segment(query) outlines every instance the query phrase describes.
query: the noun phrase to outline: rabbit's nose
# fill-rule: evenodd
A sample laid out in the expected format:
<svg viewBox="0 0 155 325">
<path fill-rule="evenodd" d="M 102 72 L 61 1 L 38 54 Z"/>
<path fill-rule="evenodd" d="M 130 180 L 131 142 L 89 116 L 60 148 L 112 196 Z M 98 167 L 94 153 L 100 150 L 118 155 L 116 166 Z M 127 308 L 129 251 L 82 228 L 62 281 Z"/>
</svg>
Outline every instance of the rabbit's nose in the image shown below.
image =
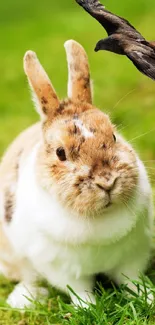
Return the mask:
<svg viewBox="0 0 155 325">
<path fill-rule="evenodd" d="M 108 180 L 108 181 L 104 179 L 98 178 L 96 182 L 96 186 L 101 189 L 107 191 L 105 192 L 110 192 L 114 187 L 115 186 L 117 181 L 117 177 L 115 177 Z"/>
</svg>

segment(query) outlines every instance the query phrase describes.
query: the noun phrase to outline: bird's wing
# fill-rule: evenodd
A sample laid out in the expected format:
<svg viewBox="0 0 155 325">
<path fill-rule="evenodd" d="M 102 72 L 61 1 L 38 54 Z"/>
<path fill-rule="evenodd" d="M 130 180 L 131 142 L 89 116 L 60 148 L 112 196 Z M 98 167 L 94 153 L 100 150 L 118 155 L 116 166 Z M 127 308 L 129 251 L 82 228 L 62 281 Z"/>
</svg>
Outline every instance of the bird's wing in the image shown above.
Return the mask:
<svg viewBox="0 0 155 325">
<path fill-rule="evenodd" d="M 113 14 L 105 9 L 103 5 L 98 1 L 100 0 L 76 0 L 77 3 L 81 6 L 93 17 L 104 27 L 107 32 L 108 35 L 119 32 L 120 30 L 122 31 L 124 30 L 126 35 L 129 32 L 133 34 L 134 38 L 138 39 L 139 41 L 144 39 L 140 33 L 125 19 Z"/>
<path fill-rule="evenodd" d="M 130 59 L 140 72 L 141 72 L 146 75 L 150 78 L 154 80 L 155 80 L 155 54 L 154 57 L 148 54 L 145 54 L 139 51 L 135 51 L 137 50 L 126 53 L 127 57 Z"/>
</svg>

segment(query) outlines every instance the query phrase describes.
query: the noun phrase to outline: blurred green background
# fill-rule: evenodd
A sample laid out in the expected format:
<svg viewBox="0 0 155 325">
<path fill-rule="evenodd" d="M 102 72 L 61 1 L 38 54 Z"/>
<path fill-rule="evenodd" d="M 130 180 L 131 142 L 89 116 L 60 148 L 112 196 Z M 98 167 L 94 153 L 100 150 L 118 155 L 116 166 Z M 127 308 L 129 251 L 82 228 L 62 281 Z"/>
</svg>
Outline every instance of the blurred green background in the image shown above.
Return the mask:
<svg viewBox="0 0 155 325">
<path fill-rule="evenodd" d="M 29 49 L 36 51 L 39 58 L 49 75 L 60 97 L 66 97 L 67 79 L 67 68 L 64 48 L 63 47 L 64 42 L 68 39 L 74 39 L 80 42 L 85 48 L 89 57 L 92 78 L 94 83 L 94 103 L 100 108 L 107 112 L 109 112 L 114 123 L 118 125 L 122 133 L 134 146 L 138 151 L 142 159 L 152 166 L 151 161 L 155 159 L 155 82 L 142 75 L 132 64 L 126 57 L 116 55 L 112 53 L 105 52 L 95 53 L 93 50 L 96 43 L 99 39 L 106 36 L 104 29 L 92 18 L 78 6 L 74 0 L 8 0 L 0 2 L 0 84 L 0 155 L 10 142 L 19 132 L 38 119 L 38 117 L 31 102 L 26 78 L 24 74 L 22 61 L 25 52 Z M 126 18 L 149 40 L 155 40 L 155 0 L 136 0 L 124 1 L 106 0 L 104 3 L 107 9 Z"/>
</svg>

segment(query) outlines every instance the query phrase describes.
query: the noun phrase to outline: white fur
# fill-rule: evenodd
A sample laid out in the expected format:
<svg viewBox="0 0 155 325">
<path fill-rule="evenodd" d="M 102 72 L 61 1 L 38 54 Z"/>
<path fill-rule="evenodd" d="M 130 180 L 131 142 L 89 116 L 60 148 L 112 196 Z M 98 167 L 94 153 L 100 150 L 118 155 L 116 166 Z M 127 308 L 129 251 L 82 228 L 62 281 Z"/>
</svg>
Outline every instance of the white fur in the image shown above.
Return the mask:
<svg viewBox="0 0 155 325">
<path fill-rule="evenodd" d="M 119 283 L 126 282 L 127 280 L 124 274 L 133 279 L 138 279 L 138 271 L 142 272 L 145 268 L 150 255 L 150 249 L 152 233 L 152 204 L 151 191 L 147 176 L 143 164 L 137 159 L 139 170 L 139 182 L 134 201 L 127 207 L 120 206 L 107 209 L 103 216 L 89 220 L 79 216 L 73 215 L 73 213 L 62 208 L 54 193 L 50 194 L 45 191 L 37 182 L 35 174 L 35 166 L 36 156 L 39 143 L 28 158 L 24 166 L 20 167 L 19 179 L 17 188 L 16 209 L 11 223 L 5 229 L 7 235 L 12 244 L 14 250 L 19 258 L 28 260 L 27 268 L 24 272 L 26 282 L 29 277 L 29 283 L 34 281 L 34 272 L 40 276 L 45 278 L 53 285 L 65 290 L 68 283 L 81 297 L 86 297 L 86 292 L 91 293 L 93 286 L 93 275 L 99 272 L 103 272 L 109 275 Z M 13 305 L 9 299 L 11 305 Z"/>
<path fill-rule="evenodd" d="M 41 298 L 49 296 L 48 295 L 48 291 L 44 288 L 40 288 L 34 287 L 31 285 L 27 284 L 20 282 L 22 283 L 20 283 L 16 285 L 14 290 L 9 296 L 6 302 L 14 308 L 19 308 L 23 309 L 26 305 L 27 307 L 31 305 L 33 300 L 39 299 L 39 301 L 40 301 L 44 300 Z"/>
<path fill-rule="evenodd" d="M 86 138 L 94 137 L 94 136 L 93 132 L 89 131 L 86 127 L 82 122 L 82 121 L 78 119 L 78 120 L 75 121 L 75 125 L 79 128 L 83 136 Z"/>
<path fill-rule="evenodd" d="M 31 84 L 30 79 L 29 82 L 30 88 L 32 100 L 36 109 L 37 113 L 38 112 L 42 119 L 42 121 L 45 121 L 47 118 L 46 114 L 43 113 L 42 106 L 37 96 L 33 90 L 33 88 Z"/>
<path fill-rule="evenodd" d="M 72 94 L 73 90 L 72 92 L 73 87 L 72 82 L 72 78 L 70 74 L 69 73 L 68 82 L 68 90 L 67 94 L 68 92 L 68 97 L 71 98 L 72 98 Z"/>
<path fill-rule="evenodd" d="M 28 284 L 26 287 L 24 283 L 19 283 L 15 288 L 14 290 L 9 296 L 6 302 L 14 308 L 21 308 L 21 309 L 25 307 L 26 305 L 27 307 L 32 304 L 31 303 L 32 300 L 36 299 L 36 290 L 32 290 L 32 286 L 29 287 Z"/>
<path fill-rule="evenodd" d="M 73 72 L 75 71 L 72 71 L 71 66 L 72 64 L 74 67 L 74 59 L 72 55 L 72 42 L 75 42 L 71 40 L 67 41 L 66 41 L 64 45 L 65 48 L 67 53 L 68 70 L 69 74 L 68 75 L 68 97 L 71 98 L 72 98 L 73 81 Z"/>
</svg>

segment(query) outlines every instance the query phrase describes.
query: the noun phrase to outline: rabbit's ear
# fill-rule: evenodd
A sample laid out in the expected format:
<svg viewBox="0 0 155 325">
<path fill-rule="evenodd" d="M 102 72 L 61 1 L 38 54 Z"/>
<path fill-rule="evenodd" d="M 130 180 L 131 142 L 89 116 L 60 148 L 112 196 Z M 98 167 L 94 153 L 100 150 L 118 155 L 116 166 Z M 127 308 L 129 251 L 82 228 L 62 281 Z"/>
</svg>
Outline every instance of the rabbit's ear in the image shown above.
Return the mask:
<svg viewBox="0 0 155 325">
<path fill-rule="evenodd" d="M 74 100 L 79 100 L 83 102 L 92 103 L 91 84 L 90 80 L 90 76 L 88 60 L 86 53 L 82 46 L 78 43 L 72 40 L 70 40 L 64 43 L 67 56 L 69 74 L 68 81 L 68 97 Z"/>
<path fill-rule="evenodd" d="M 24 69 L 26 74 L 28 78 L 29 83 L 33 93 L 33 97 L 37 110 L 43 119 L 45 120 L 49 117 L 55 116 L 60 104 L 59 100 L 53 87 L 46 73 L 40 63 L 35 53 L 31 51 L 27 51 L 24 57 Z"/>
</svg>

